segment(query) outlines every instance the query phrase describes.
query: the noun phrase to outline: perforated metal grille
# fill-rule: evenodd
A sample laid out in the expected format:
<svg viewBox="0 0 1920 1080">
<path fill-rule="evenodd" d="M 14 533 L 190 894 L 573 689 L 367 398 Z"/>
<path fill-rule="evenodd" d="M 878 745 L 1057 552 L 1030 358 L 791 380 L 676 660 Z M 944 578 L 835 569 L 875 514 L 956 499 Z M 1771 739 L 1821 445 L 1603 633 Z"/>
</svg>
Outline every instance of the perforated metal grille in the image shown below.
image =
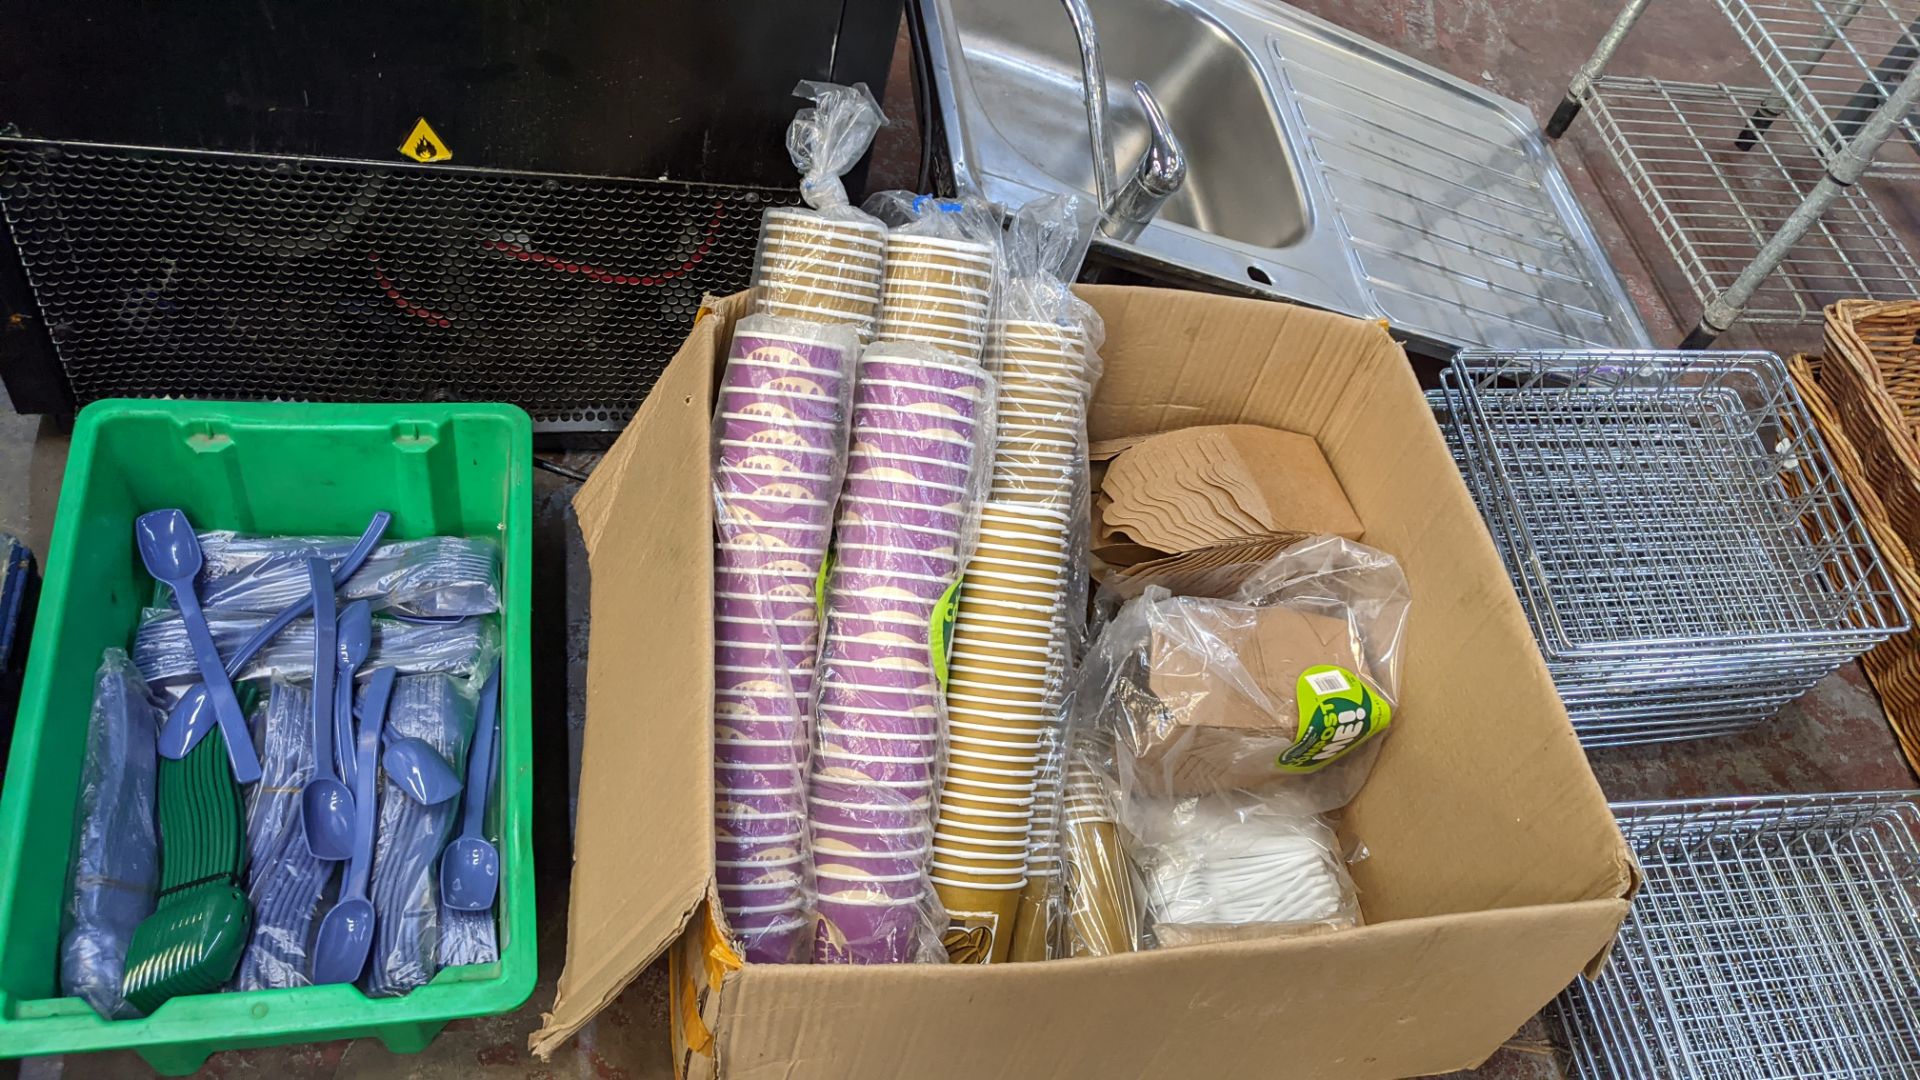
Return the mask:
<svg viewBox="0 0 1920 1080">
<path fill-rule="evenodd" d="M 118 395 L 371 401 L 504 400 L 523 405 L 546 430 L 615 429 L 629 417 L 689 328 L 703 292 L 726 294 L 747 285 L 762 209 L 796 201 L 792 192 L 773 189 L 484 171 L 0 140 L 0 205 L 78 403 Z"/>
</svg>

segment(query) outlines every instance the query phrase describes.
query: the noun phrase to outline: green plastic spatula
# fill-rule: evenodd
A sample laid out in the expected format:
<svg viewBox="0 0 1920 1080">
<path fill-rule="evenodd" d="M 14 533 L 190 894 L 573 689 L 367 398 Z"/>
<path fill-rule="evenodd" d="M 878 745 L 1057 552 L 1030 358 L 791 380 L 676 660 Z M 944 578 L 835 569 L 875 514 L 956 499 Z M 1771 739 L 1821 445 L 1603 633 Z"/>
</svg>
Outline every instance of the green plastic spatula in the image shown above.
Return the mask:
<svg viewBox="0 0 1920 1080">
<path fill-rule="evenodd" d="M 216 991 L 233 975 L 250 933 L 251 910 L 238 881 L 244 859 L 244 814 L 239 786 L 234 782 L 222 731 L 215 727 L 183 759 L 159 761 L 158 815 L 162 855 L 162 878 L 157 909 L 136 928 L 128 950 L 123 988 L 125 999 L 144 1016 L 175 996 Z"/>
</svg>

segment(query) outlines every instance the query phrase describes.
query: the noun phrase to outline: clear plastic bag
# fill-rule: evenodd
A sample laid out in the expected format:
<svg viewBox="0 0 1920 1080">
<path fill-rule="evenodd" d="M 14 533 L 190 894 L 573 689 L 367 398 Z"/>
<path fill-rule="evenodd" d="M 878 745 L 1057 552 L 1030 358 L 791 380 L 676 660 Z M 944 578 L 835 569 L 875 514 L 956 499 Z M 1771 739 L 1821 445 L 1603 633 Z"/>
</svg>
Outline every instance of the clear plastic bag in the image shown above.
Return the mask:
<svg viewBox="0 0 1920 1080">
<path fill-rule="evenodd" d="M 1304 812 L 1288 798 L 1231 792 L 1181 798 L 1140 797 L 1128 803 L 1128 828 L 1146 883 L 1147 911 L 1153 936 L 1161 947 L 1353 927 L 1361 921 L 1357 895 L 1333 830 L 1321 816 Z"/>
<path fill-rule="evenodd" d="M 486 650 L 497 649 L 497 627 L 493 618 L 472 617 L 444 623 L 414 623 L 383 617 L 373 619 L 374 644 L 362 677 L 373 667 L 394 666 L 404 674 L 435 672 L 471 676 Z M 131 655 L 152 690 L 161 695 L 175 695 L 199 679 L 199 670 L 180 615 L 174 609 L 146 609 L 136 627 Z M 313 620 L 307 617 L 294 620 L 255 655 L 233 681 L 274 679 L 311 680 L 314 648 Z M 267 614 L 209 610 L 205 612 L 214 643 L 223 656 L 230 656 L 272 617 Z"/>
<path fill-rule="evenodd" d="M 884 342 L 911 342 L 935 347 L 975 362 L 982 358 L 1000 314 L 999 303 L 1005 282 L 1005 265 L 999 219 L 992 207 L 977 198 L 945 199 L 903 192 L 882 192 L 868 199 L 867 209 L 891 226 L 886 237 L 885 266 L 877 338 Z"/>
<path fill-rule="evenodd" d="M 443 909 L 439 898 L 438 866 L 443 850 L 454 835 L 460 803 L 457 799 L 434 806 L 419 805 L 383 773 L 377 801 L 379 815 L 370 890 L 375 916 L 375 938 L 363 987 L 369 996 L 396 996 L 428 983 L 440 969 Z M 431 673 L 396 679 L 385 723 L 393 737 L 417 737 L 427 742 L 461 773 L 473 735 L 478 700 L 477 687 L 468 681 Z"/>
<path fill-rule="evenodd" d="M 364 564 L 337 591 L 340 604 L 367 599 L 376 609 L 400 616 L 443 619 L 490 614 L 500 609 L 500 548 L 490 539 L 435 536 L 377 545 Z M 336 570 L 357 542 L 355 537 L 253 537 L 224 530 L 199 533 L 205 564 L 198 580 L 202 608 L 274 614 L 308 595 L 307 559 L 324 557 Z"/>
<path fill-rule="evenodd" d="M 1086 411 L 1100 366 L 1094 351 L 1098 322 L 1089 309 L 1068 305 L 1048 308 L 1046 314 L 1075 313 L 1071 320 L 1010 322 L 988 343 L 987 362 L 997 379 L 996 428 L 986 501 L 980 507 L 979 536 L 956 604 L 946 698 L 950 736 L 949 763 L 941 789 L 932 866 L 936 890 L 949 914 L 948 953 L 957 963 L 1045 957 L 1057 936 L 1052 926 L 1021 928 L 1021 922 L 1051 918 L 1059 906 L 1059 759 L 1066 693 L 1084 634 L 1085 589 Z M 1008 248 L 1021 254 L 1007 263 L 1034 278 L 1029 295 L 1064 297 L 1085 241 L 1068 236 L 1075 204 L 1049 200 L 1017 213 Z"/>
<path fill-rule="evenodd" d="M 850 86 L 807 80 L 797 84 L 794 95 L 815 101 L 815 108 L 799 110 L 787 133 L 787 146 L 791 160 L 800 173 L 802 197 L 810 206 L 825 212 L 849 206 L 849 199 L 841 179 L 864 156 L 885 119 L 879 105 L 863 82 Z"/>
<path fill-rule="evenodd" d="M 81 998 L 105 1019 L 130 1019 L 139 1015 L 121 995 L 126 955 L 135 928 L 154 910 L 160 875 L 156 814 L 157 764 L 155 737 L 163 716 L 125 652 L 108 648 L 96 673 L 77 806 L 77 834 L 60 967 L 61 994 Z"/>
<path fill-rule="evenodd" d="M 816 102 L 813 108 L 799 110 L 787 133 L 788 150 L 801 175 L 801 195 L 808 206 L 771 208 L 764 214 L 753 279 L 755 311 L 763 315 L 854 327 L 863 342 L 871 340 L 880 308 L 886 227 L 850 204 L 841 178 L 864 154 L 885 118 L 863 83 L 849 87 L 817 82 L 801 82 L 795 92 Z"/>
<path fill-rule="evenodd" d="M 1347 804 L 1366 781 L 1398 697 L 1402 641 L 1409 602 L 1406 580 L 1392 556 L 1337 536 L 1306 539 L 1263 563 L 1238 568 L 1231 598 L 1176 596 L 1156 585 L 1113 609 L 1076 676 L 1067 781 L 1069 891 L 1075 949 L 1085 953 L 1140 947 L 1146 939 L 1125 933 L 1127 917 L 1072 890 L 1104 888 L 1125 861 L 1138 866 L 1151 940 L 1163 946 L 1353 926 L 1360 918 L 1354 887 L 1325 813 Z"/>
<path fill-rule="evenodd" d="M 1007 281 L 1003 301 L 1005 318 L 1011 321 L 1038 321 L 1066 326 L 1088 325 L 1091 343 L 1096 349 L 1102 340 L 1092 328 L 1099 325 L 1099 316 L 1071 290 L 1088 251 L 1099 219 L 1098 206 L 1081 194 L 1052 194 L 1035 199 L 1015 211 L 1008 224 L 1004 242 Z"/>
<path fill-rule="evenodd" d="M 939 936 L 945 924 L 928 882 L 933 801 L 944 756 L 942 697 L 946 651 L 941 631 L 977 531 L 976 508 L 984 491 L 994 395 L 993 379 L 981 363 L 923 344 L 883 342 L 867 348 L 859 365 L 847 475 L 834 532 L 834 564 L 825 581 L 825 623 L 816 690 L 816 736 L 812 757 L 810 832 L 820 920 L 813 961 L 823 963 L 893 963 L 944 959 Z"/>
<path fill-rule="evenodd" d="M 1065 951 L 1070 956 L 1105 956 L 1142 949 L 1139 886 L 1118 819 L 1118 810 L 1104 773 L 1089 760 L 1077 757 L 1066 765 L 1063 816 Z"/>
<path fill-rule="evenodd" d="M 806 866 L 806 779 L 819 634 L 818 594 L 832 533 L 834 508 L 847 467 L 848 437 L 859 345 L 853 327 L 753 315 L 737 323 L 714 420 L 713 485 L 715 504 L 715 855 L 723 913 L 750 961 L 766 963 L 803 960 L 812 946 Z"/>
<path fill-rule="evenodd" d="M 497 929 L 493 912 L 443 908 L 440 915 L 439 944 L 439 963 L 442 968 L 478 964 L 490 964 L 499 961 Z"/>
<path fill-rule="evenodd" d="M 1103 632 L 1080 682 L 1082 710 L 1114 736 L 1116 780 L 1127 795 L 1178 796 L 1238 790 L 1283 791 L 1311 814 L 1333 810 L 1350 802 L 1369 774 L 1398 699 L 1401 644 L 1409 602 L 1406 579 L 1392 556 L 1355 542 L 1324 535 L 1303 542 L 1245 573 L 1233 599 L 1175 596 L 1155 585 L 1124 605 Z"/>
<path fill-rule="evenodd" d="M 301 792 L 313 775 L 311 688 L 276 679 L 252 726 L 263 770 L 261 780 L 247 791 L 247 896 L 254 915 L 249 940 L 235 977 L 235 990 L 277 989 L 309 985 L 312 966 L 310 947 L 319 912 L 336 864 L 315 858 L 307 848 L 301 813 Z"/>
</svg>

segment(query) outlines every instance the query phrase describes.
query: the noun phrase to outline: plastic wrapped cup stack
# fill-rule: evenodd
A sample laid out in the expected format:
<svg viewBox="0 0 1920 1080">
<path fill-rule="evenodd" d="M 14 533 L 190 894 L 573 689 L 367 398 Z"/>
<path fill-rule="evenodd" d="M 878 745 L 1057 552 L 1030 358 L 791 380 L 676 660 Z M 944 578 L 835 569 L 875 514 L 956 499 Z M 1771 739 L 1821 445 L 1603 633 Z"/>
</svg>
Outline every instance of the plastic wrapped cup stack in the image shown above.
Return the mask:
<svg viewBox="0 0 1920 1080">
<path fill-rule="evenodd" d="M 1041 775 L 1052 766 L 1059 735 L 1059 700 L 1066 673 L 1064 612 L 1078 570 L 1070 541 L 1077 492 L 1084 483 L 1084 422 L 1091 391 L 1084 336 L 1076 328 L 1041 322 L 1008 322 L 997 329 L 987 364 L 998 380 L 997 419 L 988 502 L 981 508 L 978 545 L 967 567 L 953 627 L 948 692 L 950 764 L 942 785 L 933 876 L 943 902 L 963 925 L 995 927 L 986 950 L 992 960 L 1005 959 L 1012 935 L 1000 930 L 1013 922 L 1029 882 L 1030 866 L 1058 866 L 1051 841 L 1035 848 L 1033 834 L 1056 835 L 1052 791 L 1042 791 Z"/>
<path fill-rule="evenodd" d="M 977 448 L 990 419 L 991 381 L 982 366 L 924 346 L 885 344 L 868 349 L 859 366 L 847 476 L 836 527 L 835 564 L 827 580 L 816 742 L 812 765 L 811 824 L 820 925 L 815 944 L 815 962 L 888 963 L 911 960 L 926 894 L 925 868 L 931 845 L 930 807 L 941 750 L 941 691 L 932 648 L 932 628 L 962 569 L 971 526 Z"/>
<path fill-rule="evenodd" d="M 878 335 L 882 341 L 910 341 L 931 345 L 972 360 L 981 359 L 989 339 L 996 254 L 988 243 L 896 232 L 889 234 Z"/>
<path fill-rule="evenodd" d="M 833 502 L 843 473 L 853 362 L 858 346 L 854 328 L 751 315 L 738 325 L 722 381 L 715 425 L 714 478 L 718 532 L 715 557 L 715 792 L 716 858 L 722 903 L 730 925 L 743 938 L 748 958 L 760 963 L 792 960 L 803 949 L 808 925 L 805 868 L 806 781 L 815 657 L 819 636 L 815 591 L 831 536 Z"/>
<path fill-rule="evenodd" d="M 766 212 L 755 270 L 755 310 L 760 313 L 821 323 L 842 323 L 855 326 L 863 342 L 871 339 L 881 304 L 882 270 L 885 258 L 886 228 L 873 219 L 853 211 L 831 216 L 804 209 L 780 208 Z"/>
</svg>

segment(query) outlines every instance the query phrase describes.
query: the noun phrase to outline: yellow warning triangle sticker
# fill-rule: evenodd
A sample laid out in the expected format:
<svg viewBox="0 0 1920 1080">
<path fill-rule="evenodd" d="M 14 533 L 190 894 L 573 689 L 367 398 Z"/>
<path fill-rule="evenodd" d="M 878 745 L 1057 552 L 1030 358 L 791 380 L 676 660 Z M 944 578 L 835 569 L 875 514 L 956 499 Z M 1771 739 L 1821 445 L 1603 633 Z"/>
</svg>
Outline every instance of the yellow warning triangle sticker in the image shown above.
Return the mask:
<svg viewBox="0 0 1920 1080">
<path fill-rule="evenodd" d="M 431 127 L 425 118 L 421 116 L 398 148 L 400 153 L 420 163 L 432 163 L 449 160 L 453 156 L 451 151 Z"/>
</svg>

